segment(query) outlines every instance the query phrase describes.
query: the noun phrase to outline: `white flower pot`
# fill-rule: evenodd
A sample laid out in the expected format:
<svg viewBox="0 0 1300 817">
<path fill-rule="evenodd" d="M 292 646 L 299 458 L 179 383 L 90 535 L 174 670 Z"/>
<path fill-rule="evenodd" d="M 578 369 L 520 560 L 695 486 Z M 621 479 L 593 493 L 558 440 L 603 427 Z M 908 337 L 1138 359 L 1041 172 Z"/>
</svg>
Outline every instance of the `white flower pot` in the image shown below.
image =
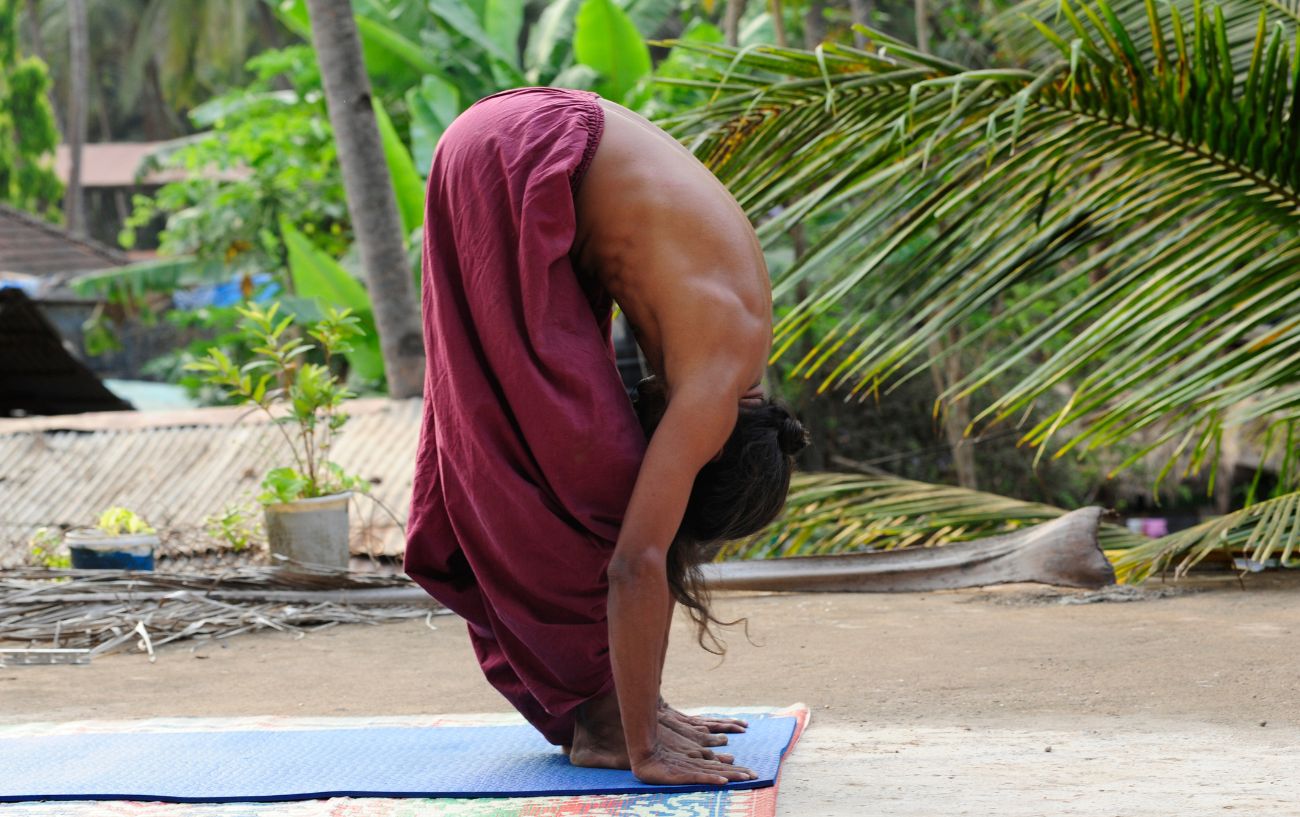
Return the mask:
<svg viewBox="0 0 1300 817">
<path fill-rule="evenodd" d="M 346 569 L 349 561 L 349 535 L 348 506 L 352 492 L 342 493 L 285 503 L 268 504 L 264 507 L 266 530 L 271 553 L 312 565 Z"/>
</svg>

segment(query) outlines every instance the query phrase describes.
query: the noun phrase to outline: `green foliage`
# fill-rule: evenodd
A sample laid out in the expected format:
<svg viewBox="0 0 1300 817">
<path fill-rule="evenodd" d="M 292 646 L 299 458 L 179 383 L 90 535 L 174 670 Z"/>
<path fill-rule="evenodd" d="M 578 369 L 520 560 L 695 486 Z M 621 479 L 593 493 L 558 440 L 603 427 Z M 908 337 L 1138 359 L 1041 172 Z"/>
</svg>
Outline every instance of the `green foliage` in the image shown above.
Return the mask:
<svg viewBox="0 0 1300 817">
<path fill-rule="evenodd" d="M 378 100 L 372 100 L 384 155 L 389 171 L 404 232 L 409 236 L 424 224 L 424 184 L 412 161 L 411 156 L 396 130 L 391 119 Z"/>
<path fill-rule="evenodd" d="M 155 530 L 142 517 L 127 508 L 114 506 L 109 508 L 102 512 L 97 521 L 95 528 L 109 536 L 123 536 L 155 533 Z"/>
<path fill-rule="evenodd" d="M 282 234 L 288 250 L 288 266 L 295 290 L 300 297 L 311 300 L 318 310 L 324 310 L 332 305 L 344 306 L 353 316 L 360 330 L 354 343 L 349 343 L 344 353 L 353 371 L 361 380 L 375 382 L 382 380 L 384 374 L 382 357 L 380 353 L 370 297 L 358 279 L 350 274 L 328 255 L 317 248 L 286 219 L 281 225 Z"/>
<path fill-rule="evenodd" d="M 363 335 L 360 321 L 347 310 L 330 309 L 306 333 L 315 343 L 310 343 L 293 329 L 293 316 L 279 317 L 279 303 L 266 308 L 256 305 L 239 308 L 240 326 L 253 350 L 254 359 L 240 366 L 218 348 L 211 348 L 205 357 L 186 366 L 189 370 L 201 373 L 208 383 L 223 388 L 235 402 L 256 407 L 281 431 L 294 463 L 273 469 L 264 477 L 262 503 L 284 502 L 333 494 L 348 490 L 368 490 L 366 482 L 347 474 L 329 459 L 331 447 L 349 417 L 341 408 L 345 400 L 355 395 L 341 384 L 330 368 L 333 357 L 352 351 L 352 340 Z M 323 353 L 325 363 L 306 362 L 305 356 L 316 349 Z"/>
<path fill-rule="evenodd" d="M 34 57 L 22 57 L 17 47 L 17 17 L 19 0 L 0 0 L 0 201 L 51 220 L 58 220 L 62 186 L 52 169 L 52 153 L 60 140 L 47 96 L 49 79 L 45 63 Z"/>
<path fill-rule="evenodd" d="M 227 544 L 236 552 L 247 549 L 250 545 L 264 538 L 259 514 L 246 507 L 235 505 L 227 505 L 219 512 L 206 517 L 203 521 L 204 529 L 212 538 Z"/>
<path fill-rule="evenodd" d="M 554 0 L 542 12 L 530 31 L 528 42 L 524 50 L 525 76 L 529 85 L 545 85 L 550 83 L 566 68 L 572 64 L 573 55 L 571 46 L 576 16 L 583 0 Z"/>
<path fill-rule="evenodd" d="M 255 79 L 248 85 L 197 107 L 191 114 L 194 124 L 211 129 L 167 154 L 155 157 L 153 166 L 187 170 L 187 179 L 165 185 L 153 196 L 137 196 L 121 243 L 132 247 L 137 229 L 164 215 L 166 222 L 160 236 L 159 253 L 173 262 L 186 257 L 236 273 L 282 270 L 287 259 L 277 226 L 282 217 L 289 216 L 319 248 L 337 256 L 350 244 L 351 234 L 333 136 L 328 124 L 314 51 L 301 45 L 263 53 L 248 62 Z M 289 90 L 278 89 L 281 80 L 289 82 Z"/>
<path fill-rule="evenodd" d="M 1300 492 L 1289 492 L 1274 498 L 1252 504 L 1241 510 L 1215 518 L 1188 529 L 1149 541 L 1115 558 L 1116 575 L 1123 581 L 1136 582 L 1173 568 L 1175 576 L 1182 576 L 1212 553 L 1219 551 L 1238 553 L 1248 562 L 1263 567 L 1276 558 L 1283 568 L 1300 568 Z"/>
<path fill-rule="evenodd" d="M 321 496 L 348 491 L 364 492 L 369 490 L 369 484 L 364 480 L 356 476 L 347 474 L 340 466 L 332 462 L 326 462 L 324 466 L 324 488 L 313 489 L 312 481 L 303 473 L 292 467 L 279 467 L 268 472 L 262 483 L 263 491 L 258 498 L 264 504 L 281 504 L 315 496 Z M 318 489 L 318 493 L 311 492 Z"/>
<path fill-rule="evenodd" d="M 636 107 L 643 93 L 637 88 L 650 72 L 651 62 L 649 51 L 643 38 L 625 12 L 611 0 L 584 0 L 577 16 L 574 40 L 574 53 L 578 61 L 594 70 L 597 76 L 594 88 L 602 97 Z"/>
<path fill-rule="evenodd" d="M 1099 4 L 1095 10 L 1076 8 L 1065 14 L 1058 0 L 1019 0 L 988 21 L 988 31 L 997 37 L 1004 49 L 1033 63 L 1052 62 L 1058 57 L 1050 37 L 1044 37 L 1044 29 L 1068 42 L 1076 36 L 1076 23 L 1091 24 L 1089 17 L 1104 18 L 1113 28 L 1125 30 L 1135 53 L 1150 55 L 1173 44 L 1166 38 L 1161 44 L 1148 20 L 1148 3 L 1129 0 Z M 1275 2 L 1271 0 L 1225 0 L 1212 4 L 1203 4 L 1201 0 L 1166 0 L 1153 8 L 1175 12 L 1184 20 L 1196 18 L 1202 5 L 1214 10 L 1209 16 L 1222 18 L 1222 39 L 1217 43 L 1233 55 L 1234 62 L 1249 62 L 1255 48 L 1260 19 L 1264 19 L 1270 29 L 1280 26 L 1293 32 L 1300 21 L 1300 6 L 1293 2 Z"/>
<path fill-rule="evenodd" d="M 837 213 L 840 220 L 775 282 L 775 297 L 794 300 L 776 328 L 775 355 L 796 355 L 792 373 L 824 390 L 845 389 L 866 396 L 881 394 L 955 355 L 969 354 L 975 364 L 940 397 L 947 405 L 1000 384 L 970 429 L 1022 422 L 1021 441 L 1056 457 L 1134 444 L 1125 468 L 1159 447 L 1165 471 L 1213 472 L 1225 427 L 1300 420 L 1300 229 L 1300 140 L 1297 135 L 1295 31 L 1259 15 L 1250 48 L 1233 47 L 1220 9 L 1125 5 L 1120 14 L 1103 1 L 1084 7 L 1062 0 L 1069 40 L 1041 25 L 1040 37 L 1056 56 L 1040 68 L 970 70 L 870 29 L 868 51 L 828 44 L 820 53 L 761 47 L 742 53 L 717 46 L 689 46 L 715 57 L 716 101 L 675 120 L 760 225 L 760 236 L 770 245 L 796 224 Z M 1255 529 L 1265 518 L 1247 513 L 1233 522 Z M 1044 412 L 1044 404 L 1059 393 L 1066 398 Z M 1297 489 L 1294 478 L 1275 501 Z"/>
<path fill-rule="evenodd" d="M 446 129 L 461 111 L 463 106 L 460 89 L 453 83 L 434 74 L 424 77 L 419 85 L 408 90 L 405 98 L 410 117 L 410 142 L 414 165 L 422 174 L 427 173 L 438 140 Z"/>
<path fill-rule="evenodd" d="M 44 526 L 36 530 L 29 539 L 29 559 L 31 563 L 49 569 L 71 569 L 71 556 L 63 547 L 63 537 L 58 531 Z"/>
</svg>

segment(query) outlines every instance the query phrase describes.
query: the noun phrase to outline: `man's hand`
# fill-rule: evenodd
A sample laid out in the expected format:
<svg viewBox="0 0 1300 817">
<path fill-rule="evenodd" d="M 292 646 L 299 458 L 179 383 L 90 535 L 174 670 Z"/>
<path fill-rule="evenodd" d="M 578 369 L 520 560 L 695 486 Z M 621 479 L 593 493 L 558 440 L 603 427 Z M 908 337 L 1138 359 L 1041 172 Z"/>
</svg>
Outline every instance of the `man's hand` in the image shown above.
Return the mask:
<svg viewBox="0 0 1300 817">
<path fill-rule="evenodd" d="M 695 744 L 684 751 L 680 747 L 690 747 L 693 742 L 662 726 L 656 745 L 648 755 L 632 759 L 632 772 L 641 781 L 651 785 L 702 784 L 724 785 L 729 782 L 736 782 L 756 779 L 757 775 L 752 770 L 732 764 L 733 757 L 726 755 L 717 755 Z M 711 756 L 692 756 L 702 754 Z"/>
<path fill-rule="evenodd" d="M 728 742 L 725 734 L 737 734 L 745 732 L 748 725 L 746 721 L 739 719 L 688 715 L 668 705 L 661 697 L 659 704 L 659 724 L 704 746 L 717 746 L 724 745 Z"/>
</svg>

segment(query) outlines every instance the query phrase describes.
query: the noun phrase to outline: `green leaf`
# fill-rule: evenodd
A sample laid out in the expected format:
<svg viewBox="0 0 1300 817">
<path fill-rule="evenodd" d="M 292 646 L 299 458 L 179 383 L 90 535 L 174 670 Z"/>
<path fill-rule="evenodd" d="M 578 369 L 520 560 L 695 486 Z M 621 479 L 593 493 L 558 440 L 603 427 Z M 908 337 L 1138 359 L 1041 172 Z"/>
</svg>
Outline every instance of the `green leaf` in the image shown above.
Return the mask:
<svg viewBox="0 0 1300 817">
<path fill-rule="evenodd" d="M 395 60 L 405 67 L 418 74 L 442 74 L 442 66 L 435 55 L 422 46 L 391 27 L 374 19 L 357 15 L 356 19 L 358 32 L 362 42 L 368 73 L 391 80 L 391 72 L 384 67 Z"/>
<path fill-rule="evenodd" d="M 527 82 L 534 85 L 549 83 L 554 76 L 565 67 L 566 57 L 571 57 L 571 46 L 577 11 L 582 0 L 555 0 L 547 6 L 531 29 L 524 57 Z"/>
<path fill-rule="evenodd" d="M 643 38 L 625 12 L 610 0 L 584 0 L 577 16 L 574 49 L 577 60 L 598 72 L 601 77 L 595 89 L 603 98 L 618 102 L 628 102 L 639 82 L 650 73 L 651 65 L 649 50 Z"/>
<path fill-rule="evenodd" d="M 435 56 L 420 45 L 392 27 L 378 20 L 360 15 L 354 15 L 363 50 L 363 54 L 368 74 L 372 77 L 381 77 L 390 82 L 399 74 L 410 74 L 412 83 L 421 75 L 442 73 L 442 68 Z M 278 19 L 289 29 L 308 42 L 312 41 L 309 15 L 305 0 L 283 0 L 273 5 Z"/>
<path fill-rule="evenodd" d="M 180 288 L 228 280 L 233 272 L 226 264 L 210 260 L 200 260 L 192 256 L 158 258 L 81 274 L 71 279 L 68 284 L 74 292 L 84 297 L 97 296 L 118 300 L 124 300 L 153 292 L 170 293 Z"/>
<path fill-rule="evenodd" d="M 619 0 L 620 6 L 627 14 L 629 19 L 637 30 L 645 37 L 651 37 L 655 35 L 674 13 L 681 4 L 678 0 Z M 696 16 L 691 23 L 702 22 L 702 18 Z"/>
<path fill-rule="evenodd" d="M 310 482 L 307 477 L 291 467 L 278 467 L 268 471 L 262 482 L 263 493 L 259 495 L 259 501 L 264 504 L 288 503 L 303 498 L 307 498 L 307 492 Z"/>
<path fill-rule="evenodd" d="M 517 66 L 518 61 L 513 50 L 507 50 L 489 35 L 480 24 L 474 13 L 460 0 L 428 0 L 428 8 L 448 29 L 468 39 L 484 51 L 496 67 L 504 71 L 505 76 L 510 84 L 523 84 L 523 77 Z"/>
<path fill-rule="evenodd" d="M 427 175 L 436 145 L 442 134 L 461 111 L 460 90 L 452 83 L 438 76 L 426 76 L 419 86 L 411 88 L 406 95 L 407 106 L 411 116 L 411 149 L 414 165 L 421 175 Z"/>
<path fill-rule="evenodd" d="M 425 196 L 424 185 L 420 175 L 416 170 L 409 152 L 399 136 L 383 106 L 376 97 L 371 97 L 385 158 L 389 171 L 399 212 L 401 216 L 404 235 L 408 237 L 423 225 Z"/>
<path fill-rule="evenodd" d="M 493 73 L 499 85 L 506 87 L 520 80 L 518 52 L 518 43 L 524 16 L 524 4 L 516 0 L 486 0 L 483 15 L 485 33 L 501 52 L 510 57 L 508 72 L 499 65 L 493 65 Z"/>
<path fill-rule="evenodd" d="M 351 309 L 360 318 L 366 334 L 353 345 L 353 350 L 345 356 L 356 373 L 366 380 L 381 380 L 384 375 L 383 362 L 374 325 L 372 303 L 364 287 L 337 262 L 314 246 L 305 236 L 286 220 L 281 222 L 281 231 L 289 255 L 289 271 L 296 291 L 300 296 L 318 300 L 323 311 L 328 305 Z"/>
</svg>

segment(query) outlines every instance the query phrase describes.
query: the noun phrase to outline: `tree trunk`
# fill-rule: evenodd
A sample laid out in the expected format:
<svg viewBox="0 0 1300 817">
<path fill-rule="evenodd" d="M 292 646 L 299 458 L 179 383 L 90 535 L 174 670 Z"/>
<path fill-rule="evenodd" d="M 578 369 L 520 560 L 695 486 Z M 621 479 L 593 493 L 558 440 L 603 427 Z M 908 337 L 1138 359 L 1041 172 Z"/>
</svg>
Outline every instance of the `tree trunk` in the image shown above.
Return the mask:
<svg viewBox="0 0 1300 817">
<path fill-rule="evenodd" d="M 804 15 L 804 44 L 806 50 L 812 50 L 824 41 L 826 34 L 825 11 L 825 0 L 810 0 Z"/>
<path fill-rule="evenodd" d="M 100 102 L 96 107 L 99 128 L 98 141 L 105 142 L 112 142 L 113 137 L 108 109 L 108 100 L 112 97 L 101 82 L 99 94 Z M 113 190 L 113 200 L 120 224 L 125 224 L 129 217 L 131 212 L 125 189 L 116 186 Z"/>
<path fill-rule="evenodd" d="M 853 25 L 868 25 L 870 21 L 870 5 L 869 0 L 850 0 L 850 9 L 851 21 Z M 854 39 L 856 47 L 861 48 L 865 47 L 866 43 L 866 37 L 861 32 L 854 30 Z"/>
<path fill-rule="evenodd" d="M 87 128 L 88 88 L 88 39 L 85 0 L 66 0 L 69 19 L 69 43 L 70 65 L 67 134 L 70 156 L 70 167 L 64 206 L 67 230 L 76 235 L 83 235 L 86 231 L 85 203 L 82 182 L 82 160 Z"/>
<path fill-rule="evenodd" d="M 809 471 L 825 471 L 828 457 L 833 456 L 833 437 L 831 431 L 831 419 L 826 409 L 825 399 L 816 393 L 812 380 L 804 378 L 799 388 L 795 412 L 811 434 L 812 443 L 799 456 L 800 467 Z M 802 224 L 797 224 L 790 231 L 794 252 L 794 264 L 798 264 L 807 251 L 806 234 Z M 814 346 L 806 333 L 797 343 L 794 359 L 803 360 Z M 805 278 L 796 284 L 795 300 L 800 303 L 805 302 L 810 296 L 809 284 Z"/>
<path fill-rule="evenodd" d="M 788 44 L 784 24 L 784 18 L 781 0 L 769 0 L 769 13 L 773 24 L 775 43 L 777 46 L 784 47 Z"/>
<path fill-rule="evenodd" d="M 914 10 L 917 44 L 919 50 L 923 52 L 929 52 L 929 41 L 930 37 L 927 5 L 926 0 L 914 0 Z"/>
<path fill-rule="evenodd" d="M 1008 583 L 1031 582 L 1068 587 L 1097 588 L 1115 584 L 1115 573 L 1102 551 L 1097 536 L 1102 509 L 1091 507 L 1074 510 L 1056 519 L 1018 531 L 936 547 L 911 547 L 877 552 L 708 563 L 702 566 L 704 582 L 711 589 L 804 592 L 922 592 Z"/>
<path fill-rule="evenodd" d="M 317 52 L 330 120 L 335 136 L 347 200 L 372 303 L 390 395 L 396 399 L 421 395 L 424 371 L 422 327 L 404 248 L 404 236 L 372 106 L 370 84 L 363 64 L 361 47 L 350 3 L 346 0 L 307 0 L 314 46 Z"/>
<path fill-rule="evenodd" d="M 943 408 L 942 421 L 945 438 L 950 448 L 953 459 L 955 472 L 959 486 L 972 490 L 977 490 L 978 482 L 972 441 L 964 434 L 970 422 L 969 398 L 963 397 L 954 400 Z M 960 355 L 954 352 L 940 362 L 932 363 L 930 367 L 931 377 L 937 397 L 962 378 Z M 945 351 L 938 342 L 931 342 L 928 352 L 933 360 Z M 955 331 L 949 341 L 955 344 L 959 338 Z"/>
<path fill-rule="evenodd" d="M 725 43 L 729 46 L 734 47 L 738 46 L 740 21 L 744 12 L 746 0 L 727 0 L 724 19 L 724 31 Z"/>
</svg>

